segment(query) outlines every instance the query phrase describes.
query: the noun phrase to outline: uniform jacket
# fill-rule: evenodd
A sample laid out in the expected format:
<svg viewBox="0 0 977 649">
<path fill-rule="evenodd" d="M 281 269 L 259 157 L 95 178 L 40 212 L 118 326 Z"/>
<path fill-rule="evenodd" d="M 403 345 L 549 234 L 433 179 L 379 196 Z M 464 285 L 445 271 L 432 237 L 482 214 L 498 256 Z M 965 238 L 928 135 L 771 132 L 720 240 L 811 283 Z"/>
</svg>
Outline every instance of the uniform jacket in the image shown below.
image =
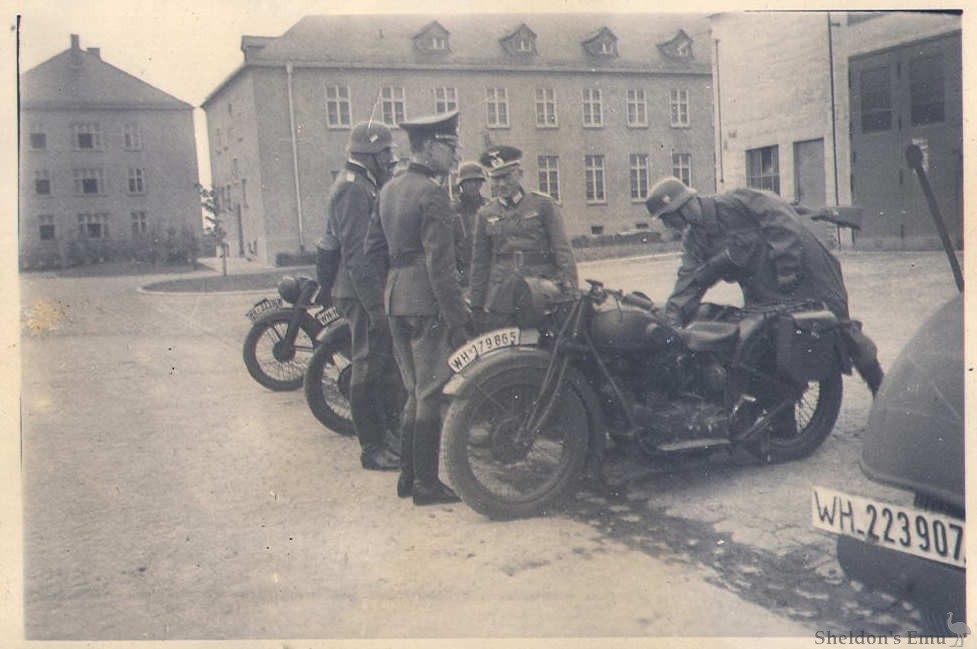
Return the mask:
<svg viewBox="0 0 977 649">
<path fill-rule="evenodd" d="M 378 192 L 377 184 L 372 174 L 357 162 L 351 160 L 346 163 L 344 171 L 337 176 L 327 200 L 326 236 L 323 241 L 335 241 L 340 251 L 340 262 L 332 293 L 333 298 L 357 298 L 369 312 L 375 313 L 383 310 L 383 277 L 376 268 L 368 263 L 364 253 L 365 240 L 370 221 L 375 211 Z"/>
<path fill-rule="evenodd" d="M 743 188 L 710 197 L 701 197 L 702 218 L 688 225 L 683 237 L 683 255 L 675 288 L 666 308 L 667 314 L 684 323 L 691 318 L 706 290 L 720 278 L 741 284 L 745 304 L 778 303 L 810 299 L 821 300 L 839 318 L 848 319 L 848 300 L 839 262 L 804 224 L 790 205 L 775 194 Z M 724 262 L 720 277 L 706 276 L 705 269 L 720 256 Z"/>
<path fill-rule="evenodd" d="M 486 204 L 487 200 L 479 195 L 476 200 L 464 200 L 460 198 L 452 201 L 452 208 L 457 217 L 454 223 L 454 235 L 457 259 L 457 265 L 462 285 L 468 287 L 470 277 L 474 231 L 476 220 L 476 215 L 479 209 Z"/>
<path fill-rule="evenodd" d="M 521 276 L 542 277 L 571 286 L 577 286 L 577 269 L 559 208 L 549 196 L 535 192 L 525 192 L 517 203 L 510 205 L 497 198 L 488 202 L 477 214 L 473 247 L 471 285 L 471 305 L 498 313 L 513 313 L 513 292 L 517 279 Z M 528 263 L 520 263 L 514 252 L 527 253 Z M 545 262 L 539 263 L 539 256 L 546 256 Z"/>
<path fill-rule="evenodd" d="M 438 316 L 451 328 L 468 325 L 470 313 L 463 297 L 457 274 L 453 229 L 454 216 L 447 192 L 437 183 L 431 169 L 413 162 L 407 171 L 386 183 L 380 193 L 378 215 L 371 224 L 366 243 L 367 256 L 374 268 L 385 268 L 389 262 L 384 301 L 389 316 Z"/>
</svg>

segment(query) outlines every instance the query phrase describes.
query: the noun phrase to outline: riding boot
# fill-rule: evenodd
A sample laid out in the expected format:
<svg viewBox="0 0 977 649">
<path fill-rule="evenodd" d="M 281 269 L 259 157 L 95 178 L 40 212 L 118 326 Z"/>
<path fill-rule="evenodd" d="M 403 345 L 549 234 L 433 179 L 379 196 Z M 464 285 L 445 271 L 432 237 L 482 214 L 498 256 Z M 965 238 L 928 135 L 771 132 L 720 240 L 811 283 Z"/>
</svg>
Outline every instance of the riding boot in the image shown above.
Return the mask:
<svg viewBox="0 0 977 649">
<path fill-rule="evenodd" d="M 376 409 L 371 402 L 370 386 L 367 382 L 351 386 L 350 405 L 354 424 L 361 448 L 361 464 L 364 469 L 385 471 L 399 469 L 399 459 L 384 446 L 384 437 L 385 431 Z"/>
<path fill-rule="evenodd" d="M 400 473 L 397 484 L 397 495 L 401 498 L 406 498 L 412 495 L 414 478 L 413 453 L 413 441 L 414 435 L 413 426 L 409 425 L 401 426 Z"/>
<path fill-rule="evenodd" d="M 439 421 L 417 421 L 414 427 L 413 450 L 413 463 L 415 476 L 412 489 L 413 499 L 414 504 L 419 506 L 435 504 L 459 502 L 460 498 L 446 485 L 438 479 L 439 442 L 440 425 Z"/>
<path fill-rule="evenodd" d="M 856 369 L 869 388 L 874 398 L 880 387 L 884 378 L 884 373 L 878 361 L 875 360 L 869 363 L 859 366 Z"/>
</svg>

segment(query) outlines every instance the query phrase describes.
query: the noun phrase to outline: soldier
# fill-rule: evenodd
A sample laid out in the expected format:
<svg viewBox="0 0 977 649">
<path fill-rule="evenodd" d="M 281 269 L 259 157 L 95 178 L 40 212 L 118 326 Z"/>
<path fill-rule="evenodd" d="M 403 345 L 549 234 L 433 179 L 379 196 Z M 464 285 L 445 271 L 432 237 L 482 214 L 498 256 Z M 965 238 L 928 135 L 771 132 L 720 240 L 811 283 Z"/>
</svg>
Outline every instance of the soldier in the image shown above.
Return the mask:
<svg viewBox="0 0 977 649">
<path fill-rule="evenodd" d="M 415 505 L 458 502 L 456 494 L 438 478 L 442 390 L 450 375 L 447 359 L 451 351 L 467 339 L 470 315 L 457 274 L 450 198 L 436 177 L 447 175 L 457 162 L 458 110 L 448 113 L 401 123 L 410 140 L 411 162 L 406 172 L 393 178 L 381 191 L 378 216 L 371 224 L 366 251 L 376 268 L 389 263 L 385 293 L 385 302 L 393 340 L 394 352 L 408 396 L 402 415 L 401 473 L 397 485 L 398 497 L 412 496 Z"/>
<path fill-rule="evenodd" d="M 743 188 L 705 198 L 676 178 L 667 176 L 653 186 L 646 201 L 646 209 L 672 229 L 683 230 L 683 257 L 674 289 L 666 305 L 666 315 L 677 324 L 685 324 L 693 317 L 705 292 L 720 279 L 738 282 L 747 305 L 791 302 L 811 299 L 823 302 L 832 313 L 847 324 L 845 331 L 846 343 L 854 364 L 874 396 L 882 382 L 883 372 L 878 362 L 876 346 L 862 331 L 860 322 L 850 320 L 847 294 L 839 262 L 802 223 L 793 208 L 776 194 Z"/>
<path fill-rule="evenodd" d="M 338 175 L 329 194 L 326 222 L 326 235 L 320 244 L 317 268 L 323 293 L 330 290 L 334 303 L 350 324 L 352 351 L 352 373 L 350 389 L 350 409 L 361 448 L 361 466 L 369 470 L 396 470 L 399 466 L 398 451 L 384 444 L 384 437 L 397 429 L 399 386 L 390 381 L 396 377 L 390 335 L 382 302 L 383 278 L 365 259 L 364 243 L 371 216 L 375 211 L 379 188 L 389 179 L 395 159 L 390 129 L 380 123 L 359 123 L 351 131 L 347 149 L 349 156 L 342 173 Z"/>
<path fill-rule="evenodd" d="M 452 202 L 452 207 L 457 216 L 455 223 L 455 241 L 458 258 L 457 264 L 463 287 L 468 287 L 470 274 L 474 229 L 478 210 L 487 202 L 480 192 L 485 180 L 485 176 L 481 166 L 475 162 L 465 162 L 459 167 L 458 180 L 459 196 Z"/>
<path fill-rule="evenodd" d="M 521 185 L 522 173 L 520 149 L 511 146 L 492 146 L 481 155 L 480 162 L 489 171 L 494 197 L 478 212 L 475 229 L 471 277 L 471 304 L 477 328 L 485 330 L 511 323 L 515 309 L 515 288 L 521 276 L 545 277 L 564 287 L 575 287 L 577 283 L 576 263 L 566 234 L 561 211 L 551 197 L 537 192 L 526 192 Z"/>
</svg>

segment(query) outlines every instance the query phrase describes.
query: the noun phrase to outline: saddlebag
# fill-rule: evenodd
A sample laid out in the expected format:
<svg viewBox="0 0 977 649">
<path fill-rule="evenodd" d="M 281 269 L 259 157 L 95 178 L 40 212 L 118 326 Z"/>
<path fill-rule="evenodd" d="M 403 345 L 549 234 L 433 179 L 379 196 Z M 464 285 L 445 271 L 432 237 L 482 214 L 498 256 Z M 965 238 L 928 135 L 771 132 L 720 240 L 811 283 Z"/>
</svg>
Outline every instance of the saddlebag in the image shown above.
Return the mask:
<svg viewBox="0 0 977 649">
<path fill-rule="evenodd" d="M 776 324 L 776 354 L 778 369 L 787 376 L 799 382 L 820 381 L 842 370 L 840 354 L 842 341 L 839 321 L 835 315 L 827 310 L 815 310 L 798 312 L 781 317 Z"/>
</svg>

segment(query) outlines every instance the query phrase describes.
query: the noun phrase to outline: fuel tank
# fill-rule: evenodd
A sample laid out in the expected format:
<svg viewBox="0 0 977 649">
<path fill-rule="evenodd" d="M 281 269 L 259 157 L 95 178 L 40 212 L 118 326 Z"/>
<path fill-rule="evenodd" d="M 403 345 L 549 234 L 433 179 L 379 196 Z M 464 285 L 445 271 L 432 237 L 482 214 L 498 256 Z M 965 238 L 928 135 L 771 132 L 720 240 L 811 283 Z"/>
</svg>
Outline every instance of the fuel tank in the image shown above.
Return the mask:
<svg viewBox="0 0 977 649">
<path fill-rule="evenodd" d="M 660 324 L 652 313 L 640 308 L 610 301 L 598 306 L 591 322 L 590 333 L 592 339 L 597 348 L 630 351 L 654 349 L 668 344 L 671 336 L 667 327 Z"/>
</svg>

